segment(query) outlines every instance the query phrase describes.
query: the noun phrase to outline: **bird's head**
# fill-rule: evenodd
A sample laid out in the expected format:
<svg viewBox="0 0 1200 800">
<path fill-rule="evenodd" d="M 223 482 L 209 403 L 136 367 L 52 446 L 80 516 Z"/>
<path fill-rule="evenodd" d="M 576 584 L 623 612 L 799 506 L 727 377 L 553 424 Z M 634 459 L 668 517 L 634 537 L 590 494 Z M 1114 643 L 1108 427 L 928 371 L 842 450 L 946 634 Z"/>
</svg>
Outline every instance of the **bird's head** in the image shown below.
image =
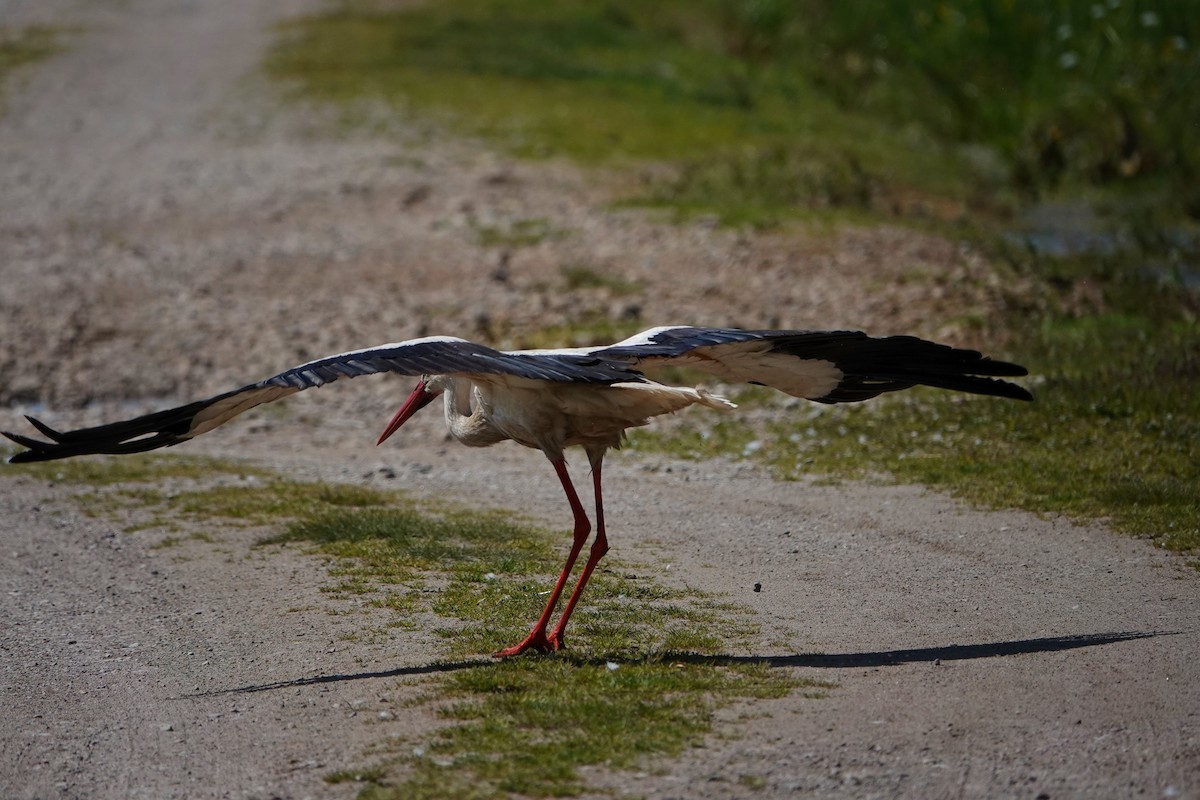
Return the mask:
<svg viewBox="0 0 1200 800">
<path fill-rule="evenodd" d="M 410 418 L 418 411 L 427 405 L 444 391 L 444 386 L 440 376 L 432 376 L 424 375 L 420 380 L 410 395 L 388 424 L 377 441 L 377 445 L 381 444 L 393 434 Z"/>
</svg>

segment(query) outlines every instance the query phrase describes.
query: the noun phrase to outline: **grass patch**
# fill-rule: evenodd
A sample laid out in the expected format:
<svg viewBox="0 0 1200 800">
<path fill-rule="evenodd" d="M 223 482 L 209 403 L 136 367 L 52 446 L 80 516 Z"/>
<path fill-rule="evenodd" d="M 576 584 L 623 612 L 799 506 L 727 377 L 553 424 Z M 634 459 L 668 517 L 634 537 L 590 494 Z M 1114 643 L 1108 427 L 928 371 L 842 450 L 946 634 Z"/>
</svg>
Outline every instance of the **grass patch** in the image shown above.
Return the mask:
<svg viewBox="0 0 1200 800">
<path fill-rule="evenodd" d="M 619 296 L 634 294 L 641 291 L 642 287 L 639 283 L 626 280 L 617 275 L 608 274 L 588 265 L 580 264 L 565 264 L 559 268 L 564 281 L 564 287 L 566 291 L 573 291 L 581 289 L 601 289 L 607 291 L 610 295 Z"/>
<path fill-rule="evenodd" d="M 909 186 L 962 196 L 977 190 L 970 164 L 926 141 L 896 141 L 893 125 L 845 111 L 790 64 L 752 65 L 722 42 L 726 3 L 573 2 L 549 5 L 524 1 L 446 2 L 398 10 L 351 2 L 333 11 L 288 23 L 267 62 L 267 70 L 307 97 L 349 106 L 361 99 L 378 99 L 421 111 L 468 133 L 486 136 L 519 155 L 540 157 L 563 154 L 591 164 L 651 160 L 693 165 L 680 180 L 656 184 L 643 200 L 684 209 L 715 209 L 726 219 L 774 220 L 780 202 L 806 207 L 875 201 L 876 187 Z M 728 182 L 711 179 L 725 165 L 738 176 L 753 162 L 776 175 L 779 157 L 800 181 L 774 198 L 754 194 L 754 180 L 743 180 L 741 194 L 699 193 L 701 185 L 725 189 Z M 697 164 L 718 164 L 707 178 L 696 178 Z M 780 174 L 776 190 L 791 179 Z"/>
<path fill-rule="evenodd" d="M 638 205 L 670 209 L 682 218 L 714 213 L 723 224 L 737 226 L 774 227 L 801 213 L 807 217 L 828 217 L 833 212 L 848 220 L 889 214 L 898 208 L 902 192 L 898 186 L 889 187 L 882 165 L 865 166 L 861 157 L 851 149 L 827 144 L 799 146 L 789 142 L 745 146 L 711 156 L 683 159 L 670 179 L 657 183 L 623 201 L 621 205 Z M 923 208 L 935 207 L 933 187 L 929 187 Z"/>
<path fill-rule="evenodd" d="M 645 322 L 638 317 L 624 318 L 615 318 L 604 312 L 585 312 L 570 323 L 548 326 L 534 330 L 506 331 L 506 339 L 511 340 L 513 349 L 527 349 L 596 346 L 620 341 L 646 328 Z"/>
<path fill-rule="evenodd" d="M 96 487 L 112 486 L 119 484 L 141 484 L 184 479 L 198 480 L 211 477 L 215 474 L 235 474 L 243 477 L 264 476 L 267 472 L 230 460 L 201 456 L 169 456 L 142 453 L 118 457 L 83 458 L 6 466 L 13 472 L 57 483 Z M 4 456 L 17 452 L 16 448 L 6 447 L 0 454 Z"/>
<path fill-rule="evenodd" d="M 347 104 L 370 97 L 418 110 L 526 156 L 562 154 L 590 163 L 648 160 L 672 162 L 679 171 L 639 194 L 639 200 L 689 211 L 712 211 L 728 222 L 766 224 L 823 207 L 935 216 L 1010 209 L 1041 193 L 1095 186 L 1121 195 L 1134 190 L 1172 219 L 1200 214 L 1200 135 L 1192 121 L 1200 116 L 1195 32 L 1200 29 L 1200 11 L 1186 3 L 1148 10 L 1140 4 L 1074 0 L 1035 7 L 968 0 L 951 6 L 934 0 L 898 4 L 875 0 L 853 4 L 822 0 L 792 2 L 584 0 L 548 4 L 525 0 L 455 0 L 398 8 L 350 0 L 331 11 L 287 24 L 266 69 L 307 97 Z"/>
<path fill-rule="evenodd" d="M 575 771 L 582 763 L 619 771 L 644 765 L 647 755 L 674 755 L 696 742 L 709 730 L 713 709 L 738 698 L 757 699 L 786 695 L 792 688 L 791 681 L 763 667 L 732 671 L 722 666 L 673 662 L 668 659 L 615 663 L 586 662 L 570 658 L 510 660 L 486 669 L 459 671 L 449 681 L 448 690 L 457 700 L 445 713 L 458 723 L 423 757 L 413 761 L 413 776 L 404 784 L 368 793 L 368 797 L 440 798 L 447 797 L 571 796 L 586 790 Z"/>
<path fill-rule="evenodd" d="M 589 766 L 626 770 L 698 743 L 712 728 L 714 711 L 731 703 L 784 696 L 801 686 L 814 698 L 830 686 L 756 664 L 722 664 L 721 654 L 745 650 L 756 631 L 746 611 L 695 592 L 669 589 L 610 558 L 595 574 L 568 632 L 570 649 L 562 653 L 513 659 L 450 671 L 432 680 L 428 700 L 436 703 L 449 724 L 415 755 L 410 741 L 402 752 L 366 769 L 332 773 L 327 781 L 362 783 L 364 798 L 570 796 L 586 790 L 579 769 Z M 160 548 L 178 547 L 196 523 L 235 522 L 273 528 L 260 545 L 299 544 L 330 560 L 328 594 L 391 611 L 402 628 L 416 615 L 432 615 L 445 621 L 437 630 L 448 658 L 463 659 L 494 651 L 523 637 L 538 614 L 569 545 L 569 535 L 525 525 L 507 515 L 412 503 L 398 494 L 365 487 L 291 481 L 217 460 L 140 456 L 87 460 L 86 484 L 106 499 L 102 512 L 129 517 L 136 512 L 170 518 L 182 527 L 160 541 Z M 92 486 L 106 468 L 122 474 L 124 482 Z M 214 485 L 195 486 L 198 471 L 216 473 Z M 417 590 L 429 580 L 445 588 L 433 593 Z M 360 632 L 363 638 L 381 635 L 377 625 Z M 15 468 L 44 477 L 38 465 Z M 228 474 L 253 473 L 231 485 Z"/>
<path fill-rule="evenodd" d="M 61 31 L 50 26 L 34 26 L 19 28 L 0 25 L 0 96 L 2 96 L 3 83 L 20 69 L 47 58 L 59 50 Z"/>
<path fill-rule="evenodd" d="M 388 494 L 368 487 L 299 482 L 269 476 L 264 480 L 181 491 L 172 494 L 168 500 L 172 511 L 198 519 L 214 517 L 238 521 L 244 524 L 264 524 L 276 519 L 337 513 L 339 509 L 379 506 L 390 501 Z"/>
<path fill-rule="evenodd" d="M 518 219 L 502 226 L 483 225 L 476 228 L 480 246 L 486 247 L 503 247 L 516 248 L 533 246 L 544 241 L 561 239 L 567 235 L 567 231 L 556 227 L 548 220 L 540 218 Z"/>
</svg>

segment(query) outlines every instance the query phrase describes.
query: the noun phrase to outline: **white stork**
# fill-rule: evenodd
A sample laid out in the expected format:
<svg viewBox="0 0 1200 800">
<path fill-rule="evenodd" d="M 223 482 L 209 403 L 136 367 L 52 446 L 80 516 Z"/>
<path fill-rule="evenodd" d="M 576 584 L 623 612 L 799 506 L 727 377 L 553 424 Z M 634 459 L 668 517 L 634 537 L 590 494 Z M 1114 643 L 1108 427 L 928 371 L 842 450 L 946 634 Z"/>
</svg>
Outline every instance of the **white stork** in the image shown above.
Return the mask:
<svg viewBox="0 0 1200 800">
<path fill-rule="evenodd" d="M 528 650 L 549 651 L 565 646 L 564 629 L 594 568 L 608 550 L 602 505 L 601 464 L 607 449 L 620 447 L 627 428 L 647 424 L 650 418 L 697 404 L 726 409 L 735 405 L 700 388 L 672 387 L 648 380 L 643 373 L 667 366 L 684 366 L 706 372 L 723 381 L 766 385 L 794 396 L 824 403 L 854 402 L 919 385 L 1025 400 L 1033 399 L 1026 389 L 995 377 L 1026 375 L 1024 367 L 910 336 L 876 338 L 852 331 L 747 330 L 674 326 L 653 328 L 616 344 L 598 347 L 504 352 L 454 337 L 428 337 L 343 353 L 311 361 L 261 381 L 204 400 L 115 423 L 61 433 L 29 416 L 29 422 L 51 442 L 3 431 L 4 436 L 28 449 L 9 458 L 12 463 L 33 462 L 90 454 L 123 454 L 172 446 L 212 430 L 253 407 L 340 379 L 384 372 L 421 376 L 418 384 L 378 439 L 381 444 L 414 414 L 441 394 L 451 436 L 468 446 L 488 446 L 507 439 L 542 451 L 554 466 L 574 516 L 573 544 L 543 612 L 526 639 L 495 654 L 508 657 Z M 564 447 L 582 445 L 591 463 L 594 490 L 596 533 L 587 561 L 554 629 L 548 625 L 592 526 L 565 467 Z"/>
</svg>

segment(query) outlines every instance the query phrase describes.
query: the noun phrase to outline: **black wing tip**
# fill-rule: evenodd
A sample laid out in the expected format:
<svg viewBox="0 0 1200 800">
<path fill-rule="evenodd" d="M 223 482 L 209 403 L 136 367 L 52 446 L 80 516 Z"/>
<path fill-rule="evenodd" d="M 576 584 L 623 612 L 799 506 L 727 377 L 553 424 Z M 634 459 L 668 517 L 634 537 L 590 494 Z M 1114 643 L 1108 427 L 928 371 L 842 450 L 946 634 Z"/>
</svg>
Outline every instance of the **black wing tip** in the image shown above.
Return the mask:
<svg viewBox="0 0 1200 800">
<path fill-rule="evenodd" d="M 1034 401 L 1034 395 L 1022 386 L 1000 378 L 1028 377 L 1029 370 L 1023 365 L 987 356 L 976 350 L 955 347 L 910 336 L 894 336 L 860 341 L 851 348 L 844 368 L 837 352 L 833 354 L 833 361 L 869 386 L 873 384 L 883 392 L 920 385 L 973 394 L 1025 401 Z"/>
<path fill-rule="evenodd" d="M 41 433 L 45 436 L 56 442 L 61 442 L 63 437 L 61 433 L 31 415 L 24 415 L 26 420 Z"/>
<path fill-rule="evenodd" d="M 983 375 L 976 374 L 963 376 L 960 381 L 948 381 L 944 384 L 933 382 L 929 384 L 937 388 L 944 388 L 974 394 L 986 396 L 992 396 L 1029 402 L 1035 401 L 1034 395 L 1026 388 L 1018 384 L 992 377 L 993 373 L 988 372 Z M 1022 370 L 1021 375 L 1028 374 Z"/>
<path fill-rule="evenodd" d="M 998 397 L 1026 402 L 1032 402 L 1036 399 L 1031 392 L 1022 386 L 1004 381 L 991 381 L 992 387 L 986 390 L 976 390 L 970 393 Z"/>
<path fill-rule="evenodd" d="M 0 431 L 0 435 L 27 449 L 14 454 L 7 459 L 7 463 L 17 464 L 48 460 L 54 456 L 45 455 L 49 448 L 55 447 L 54 443 L 41 441 L 19 434 L 7 431 Z"/>
<path fill-rule="evenodd" d="M 16 464 L 41 462 L 90 455 L 124 455 L 145 452 L 175 445 L 187 440 L 189 437 L 176 436 L 168 433 L 161 433 L 125 441 L 92 442 L 78 443 L 71 442 L 63 443 L 47 442 L 0 430 L 0 434 L 21 445 L 28 448 L 9 457 L 8 463 Z"/>
<path fill-rule="evenodd" d="M 973 374 L 1000 377 L 1023 377 L 1029 374 L 1028 369 L 1021 365 L 984 356 L 981 357 L 970 365 L 970 370 Z"/>
<path fill-rule="evenodd" d="M 177 433 L 168 425 L 155 425 L 147 427 L 141 424 L 150 418 L 155 420 L 176 411 L 190 409 L 183 408 L 98 427 L 65 432 L 60 432 L 32 417 L 26 416 L 31 425 L 52 441 L 45 441 L 9 431 L 0 431 L 0 435 L 27 449 L 10 456 L 7 461 L 13 464 L 42 462 L 86 455 L 121 455 L 148 451 L 171 446 L 187 440 L 191 436 Z"/>
</svg>

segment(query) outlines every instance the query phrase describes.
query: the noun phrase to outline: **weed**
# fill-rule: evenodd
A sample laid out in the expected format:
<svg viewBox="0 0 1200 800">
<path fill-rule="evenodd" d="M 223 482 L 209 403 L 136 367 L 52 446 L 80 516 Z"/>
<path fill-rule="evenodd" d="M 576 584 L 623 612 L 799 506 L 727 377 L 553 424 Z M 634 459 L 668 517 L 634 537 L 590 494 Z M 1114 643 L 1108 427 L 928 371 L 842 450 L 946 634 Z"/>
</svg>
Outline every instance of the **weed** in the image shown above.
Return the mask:
<svg viewBox="0 0 1200 800">
<path fill-rule="evenodd" d="M 614 343 L 630 336 L 647 327 L 639 317 L 615 319 L 606 313 L 584 313 L 568 324 L 550 326 L 530 331 L 512 331 L 513 347 L 522 349 L 555 348 L 566 346 L 583 347 Z"/>
<path fill-rule="evenodd" d="M 548 240 L 557 240 L 566 236 L 567 232 L 552 225 L 548 220 L 539 218 L 516 220 L 506 225 L 498 226 L 488 225 L 480 226 L 476 229 L 480 245 L 484 247 L 504 247 L 515 248 L 532 246 Z"/>
<path fill-rule="evenodd" d="M 61 29 L 45 26 L 34 26 L 22 28 L 13 28 L 0 25 L 0 85 L 15 72 L 21 68 L 49 57 L 60 49 Z"/>
<path fill-rule="evenodd" d="M 572 291 L 580 289 L 602 289 L 614 296 L 619 296 L 633 294 L 641 290 L 641 285 L 635 282 L 628 281 L 616 275 L 603 273 L 595 268 L 581 264 L 567 264 L 559 268 L 564 280 L 564 286 L 567 291 Z"/>
</svg>

